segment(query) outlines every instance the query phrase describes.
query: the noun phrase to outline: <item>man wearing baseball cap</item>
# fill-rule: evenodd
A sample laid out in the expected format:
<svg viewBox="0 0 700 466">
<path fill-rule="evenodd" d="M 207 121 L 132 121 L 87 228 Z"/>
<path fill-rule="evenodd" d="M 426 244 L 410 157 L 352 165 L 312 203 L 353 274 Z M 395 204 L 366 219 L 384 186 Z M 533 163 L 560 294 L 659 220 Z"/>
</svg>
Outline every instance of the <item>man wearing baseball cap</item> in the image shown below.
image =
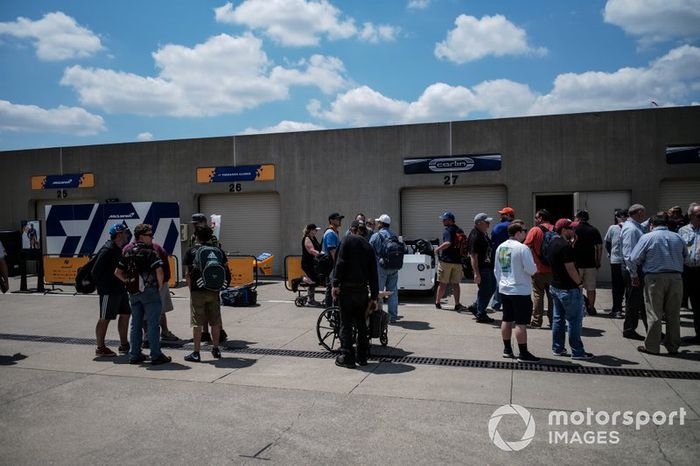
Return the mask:
<svg viewBox="0 0 700 466">
<path fill-rule="evenodd" d="M 474 283 L 478 285 L 478 292 L 477 296 L 476 309 L 472 307 L 475 316 L 478 323 L 490 323 L 495 320 L 487 315 L 487 307 L 496 289 L 496 285 L 494 271 L 494 254 L 495 250 L 491 239 L 488 234 L 490 223 L 493 219 L 485 213 L 479 213 L 474 218 L 474 227 L 469 236 L 469 250 L 472 268 L 474 271 Z"/>
<path fill-rule="evenodd" d="M 342 223 L 344 216 L 337 212 L 333 212 L 328 218 L 329 225 L 324 233 L 322 241 L 322 253 L 330 256 L 335 264 L 336 258 L 336 252 L 340 242 L 340 236 L 339 229 Z M 333 306 L 332 285 L 333 275 L 331 275 L 328 280 L 325 298 L 325 304 L 327 308 Z"/>
<path fill-rule="evenodd" d="M 503 209 L 497 212 L 501 215 L 501 221 L 493 228 L 491 236 L 494 250 L 498 248 L 498 246 L 509 239 L 508 227 L 515 218 L 515 212 L 513 208 L 509 207 L 504 207 Z M 497 311 L 501 309 L 500 295 L 497 289 L 493 296 L 491 303 L 492 308 Z"/>
<path fill-rule="evenodd" d="M 377 260 L 378 282 L 380 291 L 384 291 L 391 292 L 388 298 L 388 310 L 390 317 L 390 322 L 396 322 L 398 318 L 398 269 L 388 267 L 381 263 L 381 255 L 384 244 L 389 238 L 397 236 L 390 229 L 391 220 L 390 216 L 386 214 L 382 214 L 377 220 L 379 230 L 370 237 L 370 243 L 374 249 Z"/>
<path fill-rule="evenodd" d="M 92 274 L 99 297 L 100 311 L 99 319 L 96 328 L 96 337 L 97 347 L 95 353 L 96 357 L 113 357 L 117 354 L 105 345 L 106 332 L 110 321 L 116 319 L 118 314 L 118 329 L 120 340 L 119 353 L 124 354 L 128 353 L 130 348 L 128 339 L 129 319 L 131 312 L 128 295 L 123 282 L 116 277 L 114 273 L 122 256 L 122 247 L 129 242 L 131 235 L 126 222 L 113 224 L 109 229 L 109 238 L 97 253 L 97 258 L 92 270 Z"/>
<path fill-rule="evenodd" d="M 445 228 L 442 239 L 442 243 L 434 250 L 438 254 L 439 260 L 437 274 L 438 288 L 436 294 L 435 308 L 442 309 L 441 301 L 446 291 L 447 285 L 451 284 L 455 302 L 454 311 L 459 312 L 466 309 L 460 302 L 460 293 L 461 295 L 460 283 L 463 277 L 462 259 L 458 245 L 458 236 L 464 237 L 464 231 L 455 224 L 455 215 L 451 212 L 445 211 L 440 217 Z"/>
<path fill-rule="evenodd" d="M 565 338 L 568 328 L 569 341 L 571 348 L 571 358 L 575 360 L 585 360 L 594 358 L 592 354 L 585 352 L 581 336 L 584 307 L 582 290 L 583 282 L 575 265 L 575 255 L 570 242 L 574 237 L 574 233 L 571 220 L 563 218 L 556 221 L 555 228 L 556 236 L 552 239 L 548 249 L 548 261 L 551 267 L 553 276 L 550 288 L 554 305 L 553 313 L 552 332 L 553 341 L 552 346 L 553 354 L 557 356 L 568 356 L 565 346 Z"/>
</svg>

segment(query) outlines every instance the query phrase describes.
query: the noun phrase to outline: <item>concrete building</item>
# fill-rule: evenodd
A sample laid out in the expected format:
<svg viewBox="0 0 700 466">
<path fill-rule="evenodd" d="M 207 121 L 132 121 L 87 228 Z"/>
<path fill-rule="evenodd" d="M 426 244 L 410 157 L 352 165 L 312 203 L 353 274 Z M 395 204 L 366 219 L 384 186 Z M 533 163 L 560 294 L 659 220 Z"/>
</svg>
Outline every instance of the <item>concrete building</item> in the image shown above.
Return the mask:
<svg viewBox="0 0 700 466">
<path fill-rule="evenodd" d="M 558 216 L 572 216 L 575 210 L 585 208 L 591 213 L 591 222 L 604 233 L 611 221 L 614 208 L 641 202 L 651 211 L 700 200 L 700 157 L 687 156 L 682 163 L 669 163 L 666 150 L 675 146 L 700 146 L 700 106 L 452 122 L 304 132 L 8 151 L 0 153 L 0 194 L 7 201 L 0 213 L 0 230 L 18 230 L 21 220 L 43 219 L 46 204 L 103 202 L 115 198 L 123 202 L 158 201 L 179 203 L 182 224 L 195 212 L 222 214 L 222 242 L 229 253 L 252 254 L 271 252 L 277 257 L 275 273 L 282 274 L 282 257 L 300 253 L 301 230 L 308 222 L 325 225 L 328 214 L 337 210 L 347 217 L 342 230 L 358 211 L 373 217 L 385 212 L 393 218 L 393 229 L 406 238 L 438 238 L 442 229 L 438 216 L 443 210 L 453 210 L 462 229 L 471 228 L 475 214 L 482 211 L 497 217 L 497 211 L 508 204 L 531 225 L 535 208 L 547 207 Z M 205 169 L 197 180 L 197 168 L 260 165 L 275 166 L 267 181 L 207 182 Z M 94 187 L 75 189 L 32 189 L 31 177 L 71 173 L 94 173 Z M 609 269 L 604 265 L 601 278 L 605 280 Z M 425 159 L 414 164 L 405 159 Z"/>
</svg>

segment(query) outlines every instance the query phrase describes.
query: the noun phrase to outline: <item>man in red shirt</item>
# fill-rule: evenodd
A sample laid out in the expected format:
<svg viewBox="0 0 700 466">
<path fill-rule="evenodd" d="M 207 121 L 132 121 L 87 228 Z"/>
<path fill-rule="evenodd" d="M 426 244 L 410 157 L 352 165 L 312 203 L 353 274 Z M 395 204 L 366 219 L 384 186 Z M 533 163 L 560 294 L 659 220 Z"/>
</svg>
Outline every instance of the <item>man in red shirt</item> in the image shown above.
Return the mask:
<svg viewBox="0 0 700 466">
<path fill-rule="evenodd" d="M 533 306 L 532 320 L 530 324 L 531 327 L 539 328 L 543 325 L 544 302 L 545 293 L 547 297 L 547 315 L 550 327 L 552 323 L 552 315 L 553 305 L 549 287 L 552 281 L 552 271 L 550 266 L 543 264 L 542 260 L 540 256 L 541 248 L 545 235 L 545 230 L 552 231 L 554 226 L 551 223 L 551 215 L 545 208 L 537 211 L 535 218 L 535 225 L 528 233 L 524 243 L 526 246 L 530 247 L 538 271 L 532 277 L 532 282 L 533 292 L 532 296 Z"/>
</svg>

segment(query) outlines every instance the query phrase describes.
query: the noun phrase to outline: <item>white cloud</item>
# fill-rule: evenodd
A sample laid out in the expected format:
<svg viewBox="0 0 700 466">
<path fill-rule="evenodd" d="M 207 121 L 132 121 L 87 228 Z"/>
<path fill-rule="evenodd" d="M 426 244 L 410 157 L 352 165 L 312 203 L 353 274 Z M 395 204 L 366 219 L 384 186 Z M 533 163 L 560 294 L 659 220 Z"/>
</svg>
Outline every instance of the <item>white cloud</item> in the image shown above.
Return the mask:
<svg viewBox="0 0 700 466">
<path fill-rule="evenodd" d="M 67 133 L 82 136 L 93 135 L 106 130 L 103 118 L 98 115 L 91 114 L 82 108 L 61 106 L 53 109 L 46 109 L 33 105 L 19 105 L 0 99 L 0 131 L 25 132 L 46 132 Z"/>
<path fill-rule="evenodd" d="M 608 0 L 603 13 L 606 22 L 620 26 L 626 33 L 639 37 L 642 43 L 647 44 L 675 38 L 685 38 L 696 37 L 700 35 L 700 0 Z"/>
<path fill-rule="evenodd" d="M 407 8 L 411 9 L 420 10 L 426 9 L 429 5 L 430 4 L 430 0 L 409 0 L 407 6 Z"/>
<path fill-rule="evenodd" d="M 49 61 L 56 61 L 90 56 L 103 49 L 100 38 L 88 29 L 78 25 L 74 19 L 61 12 L 47 13 L 42 19 L 35 21 L 26 18 L 20 17 L 14 22 L 8 22 L 0 23 L 0 33 L 20 39 L 28 39 L 33 41 L 36 48 L 36 54 L 40 60 Z"/>
<path fill-rule="evenodd" d="M 257 129 L 249 127 L 242 133 L 249 135 L 253 134 L 272 133 L 297 132 L 319 130 L 326 129 L 322 126 L 311 123 L 284 120 L 276 125 L 267 127 L 261 129 Z"/>
<path fill-rule="evenodd" d="M 287 99 L 290 86 L 315 86 L 327 93 L 336 92 L 346 85 L 343 63 L 336 58 L 316 55 L 297 64 L 295 68 L 274 67 L 262 49 L 262 41 L 249 33 L 238 37 L 221 34 L 191 48 L 178 45 L 166 45 L 152 55 L 159 70 L 159 76 L 150 77 L 106 69 L 97 69 L 74 66 L 65 69 L 61 84 L 75 88 L 82 104 L 98 107 L 108 112 L 160 116 L 211 116 L 242 111 L 269 102 Z"/>
<path fill-rule="evenodd" d="M 137 141 L 152 141 L 154 138 L 153 134 L 149 132 L 142 132 L 137 135 Z"/>
<path fill-rule="evenodd" d="M 358 36 L 361 40 L 373 43 L 377 43 L 381 41 L 395 41 L 400 32 L 400 28 L 388 25 L 375 26 L 373 23 L 365 22 L 362 29 L 359 33 Z"/>
<path fill-rule="evenodd" d="M 504 79 L 482 82 L 470 88 L 439 83 L 429 85 L 417 100 L 410 102 L 390 98 L 366 86 L 359 87 L 338 95 L 326 110 L 318 101 L 311 101 L 306 108 L 311 115 L 338 124 L 347 124 L 355 126 L 441 121 L 466 118 L 475 113 L 497 117 L 613 110 L 637 108 L 647 108 L 653 99 L 660 106 L 687 105 L 693 102 L 692 95 L 700 85 L 700 48 L 686 45 L 675 49 L 643 68 L 623 68 L 613 73 L 597 72 L 592 71 L 579 74 L 569 73 L 558 75 L 549 93 L 542 95 L 532 90 L 525 84 Z"/>
<path fill-rule="evenodd" d="M 365 41 L 374 42 L 395 40 L 399 28 L 386 25 L 375 26 L 371 23 L 365 23 L 362 29 L 358 31 L 353 18 L 345 18 L 340 10 L 326 0 L 245 0 L 235 8 L 230 1 L 220 7 L 214 9 L 216 21 L 222 23 L 244 25 L 254 30 L 262 30 L 264 34 L 283 46 L 314 46 L 319 44 L 322 37 L 332 40 L 347 39 L 356 36 Z"/>
<path fill-rule="evenodd" d="M 475 17 L 462 14 L 455 19 L 455 29 L 448 32 L 447 38 L 443 41 L 436 44 L 434 52 L 436 57 L 460 64 L 480 59 L 489 55 L 501 56 L 506 55 L 537 54 L 542 56 L 548 52 L 545 48 L 534 48 L 528 44 L 526 31 L 516 26 L 501 15 L 485 16 L 480 19 Z"/>
</svg>

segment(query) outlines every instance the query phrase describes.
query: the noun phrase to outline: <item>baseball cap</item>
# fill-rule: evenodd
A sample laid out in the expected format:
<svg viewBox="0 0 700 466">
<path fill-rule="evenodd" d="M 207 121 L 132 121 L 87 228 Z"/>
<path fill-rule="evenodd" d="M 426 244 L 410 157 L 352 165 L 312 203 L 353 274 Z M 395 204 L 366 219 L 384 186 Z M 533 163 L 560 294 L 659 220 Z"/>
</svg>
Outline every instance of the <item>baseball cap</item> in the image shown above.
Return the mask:
<svg viewBox="0 0 700 466">
<path fill-rule="evenodd" d="M 109 230 L 109 234 L 112 239 L 117 236 L 120 232 L 128 230 L 128 227 L 125 222 L 121 222 L 123 223 L 118 223 L 111 226 Z"/>
<path fill-rule="evenodd" d="M 390 216 L 386 214 L 383 214 L 376 220 L 383 223 L 384 224 L 389 225 L 391 224 L 391 220 Z"/>
<path fill-rule="evenodd" d="M 576 214 L 576 218 L 582 221 L 588 221 L 589 219 L 589 213 L 585 210 L 579 210 Z"/>
<path fill-rule="evenodd" d="M 191 223 L 203 223 L 207 222 L 207 218 L 204 214 L 200 213 L 196 213 L 192 215 L 191 219 Z"/>
<path fill-rule="evenodd" d="M 565 228 L 572 228 L 572 223 L 573 223 L 570 219 L 564 218 L 560 218 L 555 224 L 555 230 L 558 232 Z"/>
<path fill-rule="evenodd" d="M 138 224 L 134 229 L 134 237 L 138 237 L 142 235 L 148 235 L 153 233 L 152 228 L 152 226 L 148 224 Z"/>
<path fill-rule="evenodd" d="M 336 219 L 341 220 L 345 217 L 339 213 L 335 212 L 335 213 L 330 214 L 328 218 L 330 220 L 334 220 Z"/>
<path fill-rule="evenodd" d="M 309 223 L 306 227 L 307 230 L 319 230 L 321 229 L 314 224 L 312 222 L 310 225 Z"/>
<path fill-rule="evenodd" d="M 358 220 L 353 220 L 351 223 L 350 227 L 353 228 L 359 228 L 361 224 L 364 225 L 364 223 Z"/>
<path fill-rule="evenodd" d="M 454 221 L 455 219 L 455 217 L 453 213 L 449 211 L 445 211 L 440 217 L 441 220 L 450 220 Z"/>
<path fill-rule="evenodd" d="M 486 213 L 478 213 L 474 218 L 474 222 L 475 224 L 481 222 L 481 221 L 490 222 L 494 219 L 493 218 L 488 216 Z"/>
<path fill-rule="evenodd" d="M 504 215 L 508 215 L 515 216 L 515 212 L 513 208 L 509 207 L 506 207 L 499 211 L 498 212 L 498 213 Z"/>
</svg>

